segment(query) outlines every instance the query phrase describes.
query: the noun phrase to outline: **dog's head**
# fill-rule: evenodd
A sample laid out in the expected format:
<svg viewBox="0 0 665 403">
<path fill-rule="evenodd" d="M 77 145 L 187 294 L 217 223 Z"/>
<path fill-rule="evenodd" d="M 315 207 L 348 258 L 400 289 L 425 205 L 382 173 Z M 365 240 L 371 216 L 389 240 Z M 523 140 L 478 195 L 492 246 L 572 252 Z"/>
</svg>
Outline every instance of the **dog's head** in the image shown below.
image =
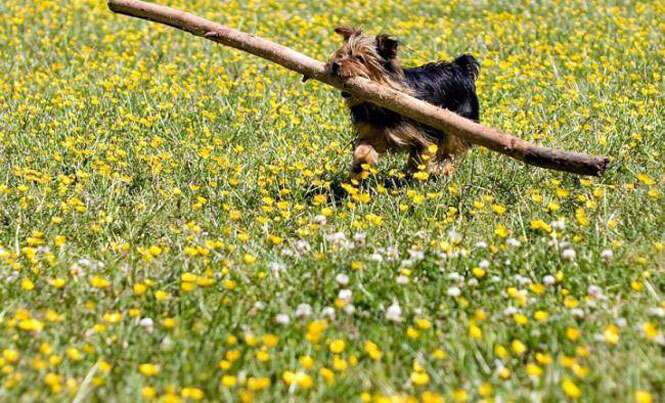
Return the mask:
<svg viewBox="0 0 665 403">
<path fill-rule="evenodd" d="M 332 55 L 327 64 L 327 68 L 329 72 L 341 78 L 362 77 L 379 82 L 393 81 L 403 74 L 397 59 L 398 41 L 386 35 L 381 35 L 374 37 L 364 35 L 360 29 L 346 26 L 335 28 L 335 32 L 343 37 L 344 41 L 343 45 Z"/>
</svg>

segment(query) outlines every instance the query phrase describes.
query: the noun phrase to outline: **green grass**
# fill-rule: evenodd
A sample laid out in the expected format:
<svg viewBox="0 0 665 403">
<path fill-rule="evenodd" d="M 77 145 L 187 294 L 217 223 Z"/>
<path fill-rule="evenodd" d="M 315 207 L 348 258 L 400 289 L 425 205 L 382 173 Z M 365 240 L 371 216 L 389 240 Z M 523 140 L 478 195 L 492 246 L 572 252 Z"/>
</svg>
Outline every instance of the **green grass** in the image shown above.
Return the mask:
<svg viewBox="0 0 665 403">
<path fill-rule="evenodd" d="M 447 179 L 399 183 L 404 157 L 385 157 L 364 185 L 352 184 L 348 174 L 353 132 L 338 92 L 252 57 L 174 30 L 110 13 L 103 1 L 20 1 L 0 2 L 0 353 L 0 401 L 37 401 L 74 399 L 132 401 L 145 397 L 273 401 L 354 401 L 387 398 L 552 401 L 575 398 L 585 401 L 661 401 L 665 395 L 665 301 L 664 86 L 665 45 L 664 2 L 547 1 L 395 2 L 261 2 L 167 1 L 171 5 L 285 44 L 323 61 L 340 43 L 331 30 L 342 23 L 362 26 L 370 33 L 391 32 L 403 40 L 401 57 L 407 66 L 471 51 L 480 61 L 481 121 L 541 145 L 610 156 L 614 164 L 602 178 L 586 178 L 534 168 L 476 147 Z M 399 305 L 401 321 L 389 321 L 386 313 Z"/>
</svg>

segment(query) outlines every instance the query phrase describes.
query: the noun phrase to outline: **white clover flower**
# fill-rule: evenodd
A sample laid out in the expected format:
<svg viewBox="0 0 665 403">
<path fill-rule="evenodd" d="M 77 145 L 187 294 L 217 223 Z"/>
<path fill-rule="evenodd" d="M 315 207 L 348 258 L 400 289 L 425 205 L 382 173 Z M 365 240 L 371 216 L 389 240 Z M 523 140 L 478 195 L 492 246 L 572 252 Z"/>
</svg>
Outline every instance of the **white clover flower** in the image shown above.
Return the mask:
<svg viewBox="0 0 665 403">
<path fill-rule="evenodd" d="M 346 240 L 346 235 L 342 232 L 335 232 L 337 233 L 329 234 L 325 235 L 324 238 L 327 242 L 335 243 L 339 243 Z"/>
<path fill-rule="evenodd" d="M 424 259 L 424 252 L 419 250 L 409 250 L 409 253 L 411 260 L 415 260 L 416 261 Z"/>
<path fill-rule="evenodd" d="M 505 316 L 511 316 L 519 312 L 517 308 L 510 306 L 506 308 L 505 308 L 503 312 Z"/>
<path fill-rule="evenodd" d="M 478 284 L 478 280 L 476 278 L 471 278 L 467 283 L 469 286 L 473 286 L 472 287 L 477 285 Z"/>
<path fill-rule="evenodd" d="M 453 230 L 452 230 L 448 232 L 448 235 L 452 243 L 457 243 L 461 242 L 462 238 L 462 237 L 460 234 Z"/>
<path fill-rule="evenodd" d="M 369 260 L 379 263 L 383 261 L 383 257 L 381 254 L 374 252 L 369 258 Z"/>
<path fill-rule="evenodd" d="M 574 260 L 576 256 L 576 254 L 575 250 L 571 249 L 564 249 L 562 252 L 562 257 L 567 260 Z"/>
<path fill-rule="evenodd" d="M 385 315 L 386 319 L 392 321 L 397 322 L 401 322 L 402 320 L 402 310 L 398 303 L 395 301 L 392 305 L 387 308 Z"/>
<path fill-rule="evenodd" d="M 487 243 L 483 241 L 480 241 L 475 244 L 475 247 L 483 249 L 486 249 L 488 247 Z"/>
<path fill-rule="evenodd" d="M 311 248 L 310 243 L 305 240 L 298 240 L 295 244 L 296 248 L 302 253 L 304 252 L 308 252 Z"/>
<path fill-rule="evenodd" d="M 285 325 L 289 324 L 290 320 L 290 317 L 286 314 L 282 313 L 275 315 L 275 320 L 278 324 Z"/>
<path fill-rule="evenodd" d="M 408 277 L 404 275 L 401 275 L 396 278 L 396 282 L 401 285 L 407 284 L 409 282 L 409 278 Z"/>
<path fill-rule="evenodd" d="M 521 276 L 520 274 L 516 274 L 515 276 L 515 280 L 522 285 L 525 285 L 531 283 L 531 281 L 529 278 Z"/>
<path fill-rule="evenodd" d="M 341 285 L 347 285 L 349 282 L 349 276 L 343 273 L 339 273 L 335 278 L 336 282 Z"/>
<path fill-rule="evenodd" d="M 550 275 L 547 275 L 543 277 L 543 283 L 548 286 L 550 286 L 556 283 L 556 280 L 554 276 Z"/>
<path fill-rule="evenodd" d="M 343 289 L 339 291 L 338 295 L 338 299 L 342 300 L 343 301 L 350 301 L 352 297 L 352 291 L 348 289 Z"/>
<path fill-rule="evenodd" d="M 356 246 L 356 244 L 351 241 L 347 240 L 346 240 L 339 242 L 339 244 L 341 248 L 349 250 L 355 248 Z"/>
<path fill-rule="evenodd" d="M 139 324 L 140 326 L 145 328 L 150 329 L 153 327 L 154 323 L 152 319 L 148 317 L 147 317 L 140 319 Z"/>
<path fill-rule="evenodd" d="M 307 317 L 312 315 L 312 307 L 308 304 L 299 304 L 296 309 L 295 313 L 296 317 Z"/>
<path fill-rule="evenodd" d="M 461 291 L 459 287 L 454 286 L 447 289 L 447 295 L 453 297 L 457 297 L 461 295 Z"/>
<path fill-rule="evenodd" d="M 345 314 L 352 315 L 354 312 L 355 314 L 355 307 L 353 304 L 349 304 L 344 307 Z"/>
<path fill-rule="evenodd" d="M 661 317 L 661 318 L 665 317 L 665 308 L 659 307 L 653 307 L 648 310 L 648 314 L 652 316 L 654 316 Z"/>
<path fill-rule="evenodd" d="M 405 267 L 410 267 L 414 265 L 414 261 L 410 259 L 405 259 L 400 262 L 400 266 Z"/>
<path fill-rule="evenodd" d="M 585 315 L 584 311 L 580 308 L 575 308 L 571 309 L 571 314 L 576 317 L 584 317 Z"/>
<path fill-rule="evenodd" d="M 327 221 L 327 220 L 326 216 L 319 214 L 313 217 L 313 222 L 320 225 L 325 225 Z"/>
<path fill-rule="evenodd" d="M 511 237 L 506 240 L 506 243 L 510 246 L 517 247 L 521 246 L 521 242 L 520 241 L 516 239 Z"/>
<path fill-rule="evenodd" d="M 277 262 L 272 262 L 269 264 L 269 268 L 273 273 L 276 277 L 279 277 L 280 273 L 285 270 L 286 266 L 284 264 Z"/>
<path fill-rule="evenodd" d="M 555 229 L 561 230 L 565 229 L 565 221 L 563 220 L 555 220 L 557 221 L 552 221 L 550 224 L 551 227 Z"/>
<path fill-rule="evenodd" d="M 601 252 L 601 257 L 605 262 L 612 260 L 613 256 L 613 251 L 610 249 L 606 249 Z"/>
<path fill-rule="evenodd" d="M 257 301 L 256 303 L 255 301 L 254 308 L 257 310 L 261 310 L 265 309 L 265 303 L 261 301 Z"/>
<path fill-rule="evenodd" d="M 488 260 L 484 259 L 480 261 L 478 265 L 481 269 L 486 269 L 490 266 L 490 262 Z"/>
<path fill-rule="evenodd" d="M 281 254 L 285 256 L 291 257 L 295 255 L 294 251 L 288 248 L 284 248 L 283 250 L 282 248 Z"/>
<path fill-rule="evenodd" d="M 393 247 L 387 247 L 384 252 L 388 260 L 394 260 L 398 258 L 399 258 L 399 251 L 397 248 Z"/>
<path fill-rule="evenodd" d="M 364 245 L 366 240 L 366 234 L 364 233 L 359 233 L 361 232 L 354 234 L 353 241 L 358 245 Z"/>
<path fill-rule="evenodd" d="M 453 273 L 448 274 L 447 278 L 452 281 L 457 282 L 462 281 L 463 279 L 463 278 L 460 274 L 456 272 L 451 272 Z"/>
<path fill-rule="evenodd" d="M 602 297 L 602 289 L 599 287 L 595 285 L 590 285 L 588 288 L 588 294 L 592 297 L 597 299 L 598 298 Z"/>
<path fill-rule="evenodd" d="M 322 315 L 328 317 L 332 319 L 334 319 L 335 315 L 335 311 L 333 307 L 324 307 L 321 312 Z"/>
<path fill-rule="evenodd" d="M 627 325 L 627 321 L 625 318 L 621 317 L 620 317 L 615 320 L 615 324 L 619 327 L 624 327 Z"/>
</svg>

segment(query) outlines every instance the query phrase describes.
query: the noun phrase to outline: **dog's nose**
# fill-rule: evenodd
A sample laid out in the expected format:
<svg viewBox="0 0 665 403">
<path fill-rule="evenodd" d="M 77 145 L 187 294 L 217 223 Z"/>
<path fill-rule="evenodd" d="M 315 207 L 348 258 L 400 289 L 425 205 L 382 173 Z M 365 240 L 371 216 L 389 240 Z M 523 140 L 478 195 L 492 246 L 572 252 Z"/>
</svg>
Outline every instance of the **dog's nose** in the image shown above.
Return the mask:
<svg viewBox="0 0 665 403">
<path fill-rule="evenodd" d="M 338 72 L 340 68 L 340 64 L 337 62 L 332 62 L 331 65 L 331 69 L 332 73 L 336 73 Z"/>
</svg>

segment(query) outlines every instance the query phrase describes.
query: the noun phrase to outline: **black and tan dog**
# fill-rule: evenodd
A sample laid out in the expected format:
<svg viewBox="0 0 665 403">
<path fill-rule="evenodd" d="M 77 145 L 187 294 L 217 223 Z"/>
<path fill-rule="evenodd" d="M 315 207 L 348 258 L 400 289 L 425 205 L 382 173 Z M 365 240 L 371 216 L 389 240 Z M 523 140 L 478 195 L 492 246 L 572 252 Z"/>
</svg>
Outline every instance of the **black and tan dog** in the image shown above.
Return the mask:
<svg viewBox="0 0 665 403">
<path fill-rule="evenodd" d="M 479 71 L 479 65 L 472 55 L 463 55 L 451 62 L 440 61 L 413 68 L 402 68 L 397 55 L 398 41 L 386 35 L 366 36 L 358 29 L 350 27 L 339 27 L 334 30 L 344 38 L 344 45 L 335 52 L 327 64 L 328 71 L 342 78 L 347 78 L 360 76 L 403 92 L 430 103 L 447 109 L 477 122 L 479 118 L 479 105 L 476 93 L 475 80 Z M 409 171 L 423 170 L 434 175 L 445 175 L 452 172 L 453 161 L 463 155 L 470 146 L 466 141 L 411 120 L 389 110 L 353 97 L 347 93 L 342 93 L 349 107 L 357 134 L 354 144 L 352 171 L 355 175 L 362 173 L 364 168 L 376 164 L 379 155 L 388 152 L 409 152 Z"/>
</svg>

